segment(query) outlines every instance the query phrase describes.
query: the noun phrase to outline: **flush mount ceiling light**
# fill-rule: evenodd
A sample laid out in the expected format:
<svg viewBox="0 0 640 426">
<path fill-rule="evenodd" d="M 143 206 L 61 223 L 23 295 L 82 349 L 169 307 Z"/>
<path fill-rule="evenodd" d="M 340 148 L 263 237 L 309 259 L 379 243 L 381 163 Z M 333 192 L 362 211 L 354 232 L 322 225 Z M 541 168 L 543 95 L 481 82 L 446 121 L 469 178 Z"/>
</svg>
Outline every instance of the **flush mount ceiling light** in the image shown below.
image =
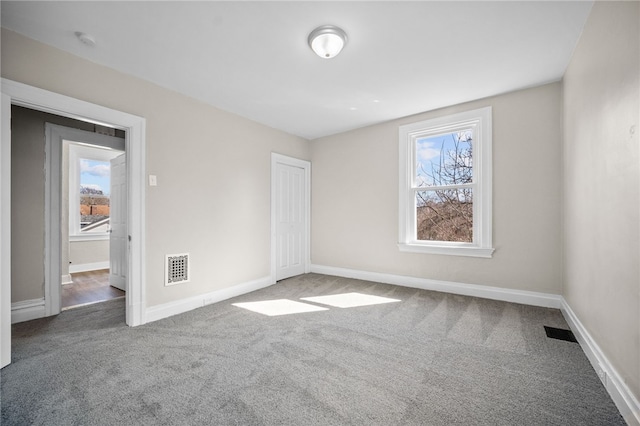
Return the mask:
<svg viewBox="0 0 640 426">
<path fill-rule="evenodd" d="M 347 42 L 347 34 L 341 29 L 332 25 L 325 25 L 317 28 L 311 32 L 308 38 L 308 43 L 312 50 L 320 57 L 326 59 L 332 58 L 339 54 Z"/>
</svg>

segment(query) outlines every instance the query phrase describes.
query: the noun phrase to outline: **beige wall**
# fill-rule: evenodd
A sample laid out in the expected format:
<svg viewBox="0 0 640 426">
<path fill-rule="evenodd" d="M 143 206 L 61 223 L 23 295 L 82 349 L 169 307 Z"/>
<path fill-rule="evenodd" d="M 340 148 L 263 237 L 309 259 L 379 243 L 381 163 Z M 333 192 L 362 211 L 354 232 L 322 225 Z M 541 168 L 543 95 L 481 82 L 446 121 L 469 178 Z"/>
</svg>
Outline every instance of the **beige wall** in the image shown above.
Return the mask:
<svg viewBox="0 0 640 426">
<path fill-rule="evenodd" d="M 11 286 L 12 290 L 12 302 L 44 298 L 44 219 L 45 179 L 44 174 L 45 152 L 45 123 L 48 122 L 89 131 L 93 131 L 95 125 L 14 106 L 12 110 L 12 148 L 11 191 L 12 239 L 11 244 L 12 256 L 11 260 L 12 274 Z M 63 254 L 67 250 L 63 245 Z"/>
<path fill-rule="evenodd" d="M 71 266 L 103 262 L 108 262 L 110 254 L 109 251 L 109 240 L 91 240 L 87 241 L 71 241 L 69 244 L 69 261 Z"/>
<path fill-rule="evenodd" d="M 3 29 L 2 34 L 2 77 L 14 80 L 146 118 L 146 172 L 158 175 L 158 187 L 147 187 L 146 200 L 146 304 L 151 306 L 204 293 L 267 276 L 270 272 L 270 155 L 272 151 L 304 159 L 310 159 L 310 150 L 306 140 L 264 126 L 144 81 L 82 59 Z M 164 288 L 164 255 L 190 251 L 192 266 L 190 283 Z"/>
<path fill-rule="evenodd" d="M 322 265 L 440 280 L 560 294 L 561 290 L 561 158 L 561 87 L 559 83 L 547 85 L 401 119 L 313 141 L 312 146 L 312 263 Z M 484 107 L 493 106 L 493 239 L 496 250 L 492 259 L 408 253 L 398 251 L 398 126 L 444 115 Z"/>
<path fill-rule="evenodd" d="M 639 2 L 596 2 L 564 78 L 564 180 L 565 186 L 564 223 L 565 259 L 564 297 L 636 396 L 640 399 L 640 267 L 639 235 L 640 231 L 638 138 L 640 113 Z M 635 134 L 630 133 L 631 126 L 635 126 Z"/>
</svg>

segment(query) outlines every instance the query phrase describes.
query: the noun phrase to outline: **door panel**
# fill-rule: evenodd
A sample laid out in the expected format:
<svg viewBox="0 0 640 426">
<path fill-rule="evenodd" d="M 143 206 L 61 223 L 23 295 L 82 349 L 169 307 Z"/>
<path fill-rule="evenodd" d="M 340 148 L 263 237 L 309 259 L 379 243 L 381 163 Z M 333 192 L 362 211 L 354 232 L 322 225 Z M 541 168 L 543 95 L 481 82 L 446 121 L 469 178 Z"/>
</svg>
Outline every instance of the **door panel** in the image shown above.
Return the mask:
<svg viewBox="0 0 640 426">
<path fill-rule="evenodd" d="M 126 205 L 127 201 L 126 170 L 126 156 L 123 154 L 111 160 L 111 174 L 110 213 L 110 266 L 109 281 L 111 286 L 126 291 L 127 257 L 127 237 L 126 214 L 127 210 Z"/>
<path fill-rule="evenodd" d="M 276 163 L 276 236 L 276 251 L 277 255 L 276 264 L 276 280 L 278 280 L 305 273 L 305 261 L 307 254 L 306 228 L 307 230 L 306 218 L 305 169 L 280 163 Z"/>
</svg>

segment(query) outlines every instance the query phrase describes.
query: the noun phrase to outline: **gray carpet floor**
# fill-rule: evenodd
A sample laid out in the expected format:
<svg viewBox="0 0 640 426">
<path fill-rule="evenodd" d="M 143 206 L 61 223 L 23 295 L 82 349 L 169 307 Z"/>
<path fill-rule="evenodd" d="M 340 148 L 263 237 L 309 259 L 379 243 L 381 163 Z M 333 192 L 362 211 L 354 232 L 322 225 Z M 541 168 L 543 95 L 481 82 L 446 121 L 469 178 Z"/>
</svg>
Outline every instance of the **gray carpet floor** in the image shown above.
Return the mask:
<svg viewBox="0 0 640 426">
<path fill-rule="evenodd" d="M 119 300 L 64 311 L 59 316 L 13 325 L 13 363 L 1 371 L 2 425 L 455 425 L 621 425 L 625 424 L 578 344 L 546 337 L 543 326 L 568 328 L 560 312 L 555 310 L 314 274 L 287 279 L 269 288 L 135 328 L 124 325 L 124 302 Z M 394 298 L 400 302 L 269 317 L 237 307 L 232 303 L 279 299 L 298 301 L 304 297 L 352 292 Z"/>
</svg>

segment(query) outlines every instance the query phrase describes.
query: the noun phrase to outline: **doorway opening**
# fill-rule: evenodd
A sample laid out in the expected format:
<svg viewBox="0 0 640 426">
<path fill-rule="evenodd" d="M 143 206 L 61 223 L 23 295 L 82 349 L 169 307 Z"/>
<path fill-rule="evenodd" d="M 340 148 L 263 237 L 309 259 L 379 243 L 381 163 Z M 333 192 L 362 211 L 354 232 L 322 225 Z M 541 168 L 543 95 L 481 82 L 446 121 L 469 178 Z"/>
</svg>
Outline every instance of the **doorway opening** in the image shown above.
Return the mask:
<svg viewBox="0 0 640 426">
<path fill-rule="evenodd" d="M 58 314 L 64 308 L 125 296 L 127 247 L 125 236 L 127 232 L 126 206 L 127 202 L 126 139 L 125 131 L 14 105 L 12 109 L 12 171 L 11 175 L 12 227 L 12 289 L 16 298 L 30 301 L 29 308 L 21 310 L 21 303 L 15 304 L 13 311 L 20 314 L 20 318 L 11 318 L 13 322 Z"/>
<path fill-rule="evenodd" d="M 98 280 L 93 279 L 82 283 L 73 280 L 73 273 L 78 273 L 108 269 L 108 284 L 123 292 L 126 292 L 127 222 L 126 218 L 127 190 L 125 141 L 126 133 L 116 135 L 116 130 L 96 125 L 94 132 L 50 123 L 45 123 L 46 145 L 45 179 L 47 183 L 45 190 L 46 217 L 51 219 L 45 222 L 45 294 L 45 299 L 48 315 L 54 315 L 60 312 L 60 308 L 100 301 L 98 296 L 108 294 L 123 295 L 111 291 Z"/>
<path fill-rule="evenodd" d="M 12 214 L 14 210 L 12 184 L 14 180 L 11 158 L 12 144 L 12 106 L 28 107 L 36 111 L 52 113 L 61 117 L 79 120 L 84 123 L 101 125 L 126 131 L 127 177 L 127 198 L 128 204 L 126 213 L 128 229 L 127 242 L 127 272 L 125 310 L 125 323 L 130 326 L 145 324 L 145 289 L 146 275 L 144 213 L 145 187 L 145 134 L 146 120 L 141 117 L 3 78 L 0 113 L 2 125 L 0 135 L 0 236 L 0 311 L 0 368 L 11 363 L 11 324 L 15 318 L 32 319 L 50 315 L 51 309 L 41 298 L 35 300 L 32 294 L 24 294 L 13 287 L 13 277 L 15 249 L 12 245 L 11 230 L 17 218 L 30 217 L 22 212 L 18 215 Z M 58 247 L 60 234 L 51 233 L 45 240 L 45 247 Z M 58 277 L 60 264 L 45 259 L 45 276 L 51 276 L 52 269 L 57 269 Z M 60 216 L 45 215 L 45 220 L 49 225 Z M 59 207 L 51 197 L 45 204 L 45 208 L 53 203 L 54 211 Z M 37 272 L 41 268 L 32 268 Z M 49 296 L 48 300 L 57 300 Z"/>
<path fill-rule="evenodd" d="M 61 310 L 125 297 L 126 287 L 126 214 L 126 154 L 124 150 L 125 139 L 118 137 L 113 129 L 99 129 L 108 134 L 83 134 L 72 129 L 59 128 L 55 132 L 52 124 L 46 135 L 62 134 L 61 185 L 60 189 L 61 203 Z"/>
</svg>

